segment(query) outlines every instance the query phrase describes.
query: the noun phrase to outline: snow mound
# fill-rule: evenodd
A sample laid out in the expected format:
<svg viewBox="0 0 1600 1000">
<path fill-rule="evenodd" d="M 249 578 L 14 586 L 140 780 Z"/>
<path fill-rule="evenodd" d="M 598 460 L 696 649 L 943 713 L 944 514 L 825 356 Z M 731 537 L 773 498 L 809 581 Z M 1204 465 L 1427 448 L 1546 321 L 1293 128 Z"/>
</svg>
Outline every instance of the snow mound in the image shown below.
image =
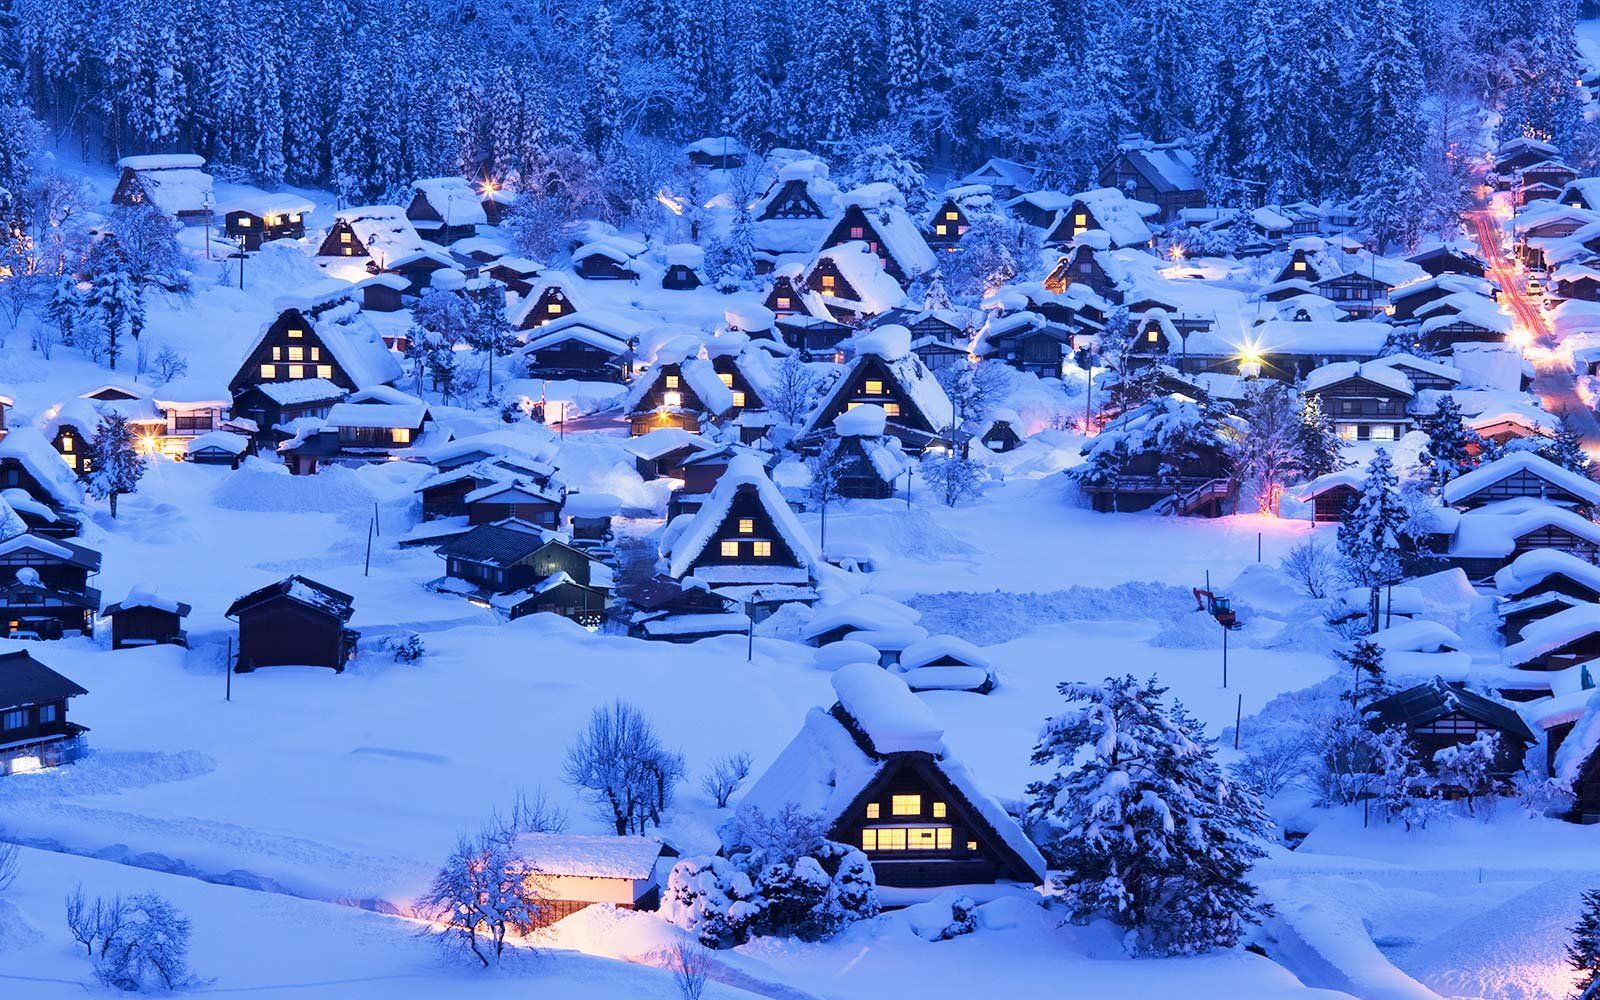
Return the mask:
<svg viewBox="0 0 1600 1000">
<path fill-rule="evenodd" d="M 813 665 L 819 669 L 832 671 L 855 663 L 878 664 L 881 652 L 865 642 L 851 639 L 843 639 L 819 647 L 813 657 Z"/>
<path fill-rule="evenodd" d="M 45 935 L 33 924 L 27 918 L 16 904 L 0 896 L 0 954 L 19 951 L 36 946 L 44 941 Z"/>
<path fill-rule="evenodd" d="M 903 682 L 874 664 L 856 663 L 844 667 L 833 674 L 832 683 L 841 705 L 862 730 L 879 754 L 920 751 L 937 755 L 942 753 L 943 728 L 925 702 L 915 696 Z"/>
<path fill-rule="evenodd" d="M 320 513 L 337 514 L 360 510 L 369 510 L 376 498 L 372 491 L 362 484 L 353 470 L 336 466 L 328 467 L 313 475 L 293 476 L 283 467 L 272 465 L 260 459 L 247 459 L 242 468 L 221 482 L 213 496 L 213 503 L 225 509 L 266 513 Z"/>
</svg>

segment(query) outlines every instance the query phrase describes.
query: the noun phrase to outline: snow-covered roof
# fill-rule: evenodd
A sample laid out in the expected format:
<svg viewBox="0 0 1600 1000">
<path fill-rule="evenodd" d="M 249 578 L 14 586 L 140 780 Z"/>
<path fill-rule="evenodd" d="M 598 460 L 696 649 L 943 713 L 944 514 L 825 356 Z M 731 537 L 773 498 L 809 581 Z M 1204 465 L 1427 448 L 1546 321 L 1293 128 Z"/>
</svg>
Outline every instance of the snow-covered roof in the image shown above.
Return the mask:
<svg viewBox="0 0 1600 1000">
<path fill-rule="evenodd" d="M 1454 382 L 1461 382 L 1462 374 L 1458 368 L 1429 359 L 1422 358 L 1410 353 L 1399 353 L 1374 359 L 1364 363 L 1366 367 L 1395 367 L 1403 371 L 1408 370 L 1428 374 Z"/>
<path fill-rule="evenodd" d="M 880 238 L 883 250 L 900 265 L 908 280 L 935 268 L 937 260 L 918 227 L 905 208 L 904 196 L 892 185 L 885 182 L 876 182 L 857 187 L 843 196 L 842 203 L 848 207 L 858 207 L 865 213 Z"/>
<path fill-rule="evenodd" d="M 339 427 L 381 429 L 418 428 L 428 416 L 428 405 L 422 401 L 412 398 L 407 402 L 369 401 L 358 402 L 352 397 L 331 407 L 325 421 L 329 427 Z"/>
<path fill-rule="evenodd" d="M 528 342 L 527 350 L 535 351 L 568 341 L 579 341 L 617 356 L 629 351 L 629 341 L 635 341 L 647 331 L 643 324 L 623 314 L 604 309 L 592 308 L 562 316 L 538 328 L 538 335 Z"/>
<path fill-rule="evenodd" d="M 21 466 L 37 484 L 49 494 L 48 501 L 58 507 L 77 507 L 83 500 L 82 488 L 76 477 L 38 429 L 24 426 L 11 429 L 0 441 L 0 465 L 9 460 Z"/>
<path fill-rule="evenodd" d="M 842 667 L 831 676 L 832 685 L 840 705 L 870 742 L 873 751 L 880 755 L 918 751 L 937 755 L 942 753 L 943 728 L 926 703 L 911 693 L 903 682 L 874 664 L 854 663 Z"/>
<path fill-rule="evenodd" d="M 204 167 L 206 159 L 198 154 L 186 153 L 161 153 L 132 155 L 121 157 L 115 162 L 120 169 L 128 169 L 136 171 L 153 171 L 183 169 L 198 169 Z"/>
<path fill-rule="evenodd" d="M 1359 378 L 1407 396 L 1413 395 L 1414 391 L 1409 379 L 1402 371 L 1390 366 L 1370 365 L 1354 362 L 1336 362 L 1318 367 L 1306 375 L 1302 388 L 1302 392 L 1313 393 L 1355 378 Z"/>
<path fill-rule="evenodd" d="M 109 614 L 115 610 L 126 610 L 138 608 L 146 608 L 186 616 L 190 610 L 189 606 L 173 599 L 159 595 L 157 586 L 149 583 L 140 583 L 133 585 L 125 598 L 104 610 Z"/>
<path fill-rule="evenodd" d="M 317 378 L 288 381 L 261 383 L 255 388 L 282 406 L 286 406 L 341 398 L 346 394 L 345 390 L 326 379 Z"/>
<path fill-rule="evenodd" d="M 422 239 L 402 207 L 391 205 L 372 205 L 352 208 L 336 213 L 335 220 L 347 223 L 357 239 L 367 250 L 369 254 L 386 266 L 393 260 L 429 251 L 432 246 Z"/>
<path fill-rule="evenodd" d="M 309 198 L 290 192 L 251 192 L 238 194 L 216 207 L 216 212 L 223 215 L 238 211 L 260 218 L 311 213 L 316 206 Z"/>
<path fill-rule="evenodd" d="M 678 427 L 659 427 L 627 440 L 623 446 L 638 457 L 648 460 L 655 460 L 675 450 L 686 447 L 704 451 L 714 449 L 716 445 L 697 434 Z"/>
<path fill-rule="evenodd" d="M 1556 549 L 1538 548 L 1525 552 L 1497 572 L 1494 577 L 1495 588 L 1503 595 L 1523 594 L 1536 587 L 1550 576 L 1560 574 L 1600 594 L 1600 567 L 1568 552 Z"/>
<path fill-rule="evenodd" d="M 488 220 L 478 191 L 466 179 L 458 177 L 441 177 L 415 180 L 412 185 L 413 193 L 421 195 L 446 226 L 487 225 Z"/>
<path fill-rule="evenodd" d="M 1553 763 L 1553 771 L 1556 778 L 1569 784 L 1576 781 L 1580 777 L 1585 766 L 1600 744 L 1600 689 L 1596 689 L 1589 696 L 1578 719 L 1557 750 Z"/>
<path fill-rule="evenodd" d="M 231 406 L 231 395 L 224 384 L 197 378 L 185 378 L 172 381 L 155 390 L 152 396 L 154 404 L 161 409 L 180 409 L 206 407 L 223 408 Z"/>
<path fill-rule="evenodd" d="M 1394 624 L 1371 634 L 1368 639 L 1387 652 L 1404 652 L 1432 653 L 1443 651 L 1460 650 L 1465 644 L 1459 635 L 1440 623 L 1423 619 Z"/>
<path fill-rule="evenodd" d="M 1447 483 L 1442 491 L 1444 502 L 1453 505 L 1494 484 L 1514 475 L 1525 473 L 1545 481 L 1593 505 L 1600 506 L 1600 485 L 1584 476 L 1569 471 L 1532 452 L 1517 450 L 1468 472 Z"/>
<path fill-rule="evenodd" d="M 347 282 L 338 282 L 342 289 L 320 280 L 274 301 L 280 311 L 292 308 L 303 314 L 338 366 L 358 389 L 393 382 L 404 374 L 399 361 L 385 344 L 378 329 L 361 309 L 359 304 L 348 297 L 355 287 Z M 254 355 L 276 320 L 264 322 L 244 353 L 246 360 Z"/>
<path fill-rule="evenodd" d="M 1501 656 L 1502 664 L 1513 667 L 1521 666 L 1555 651 L 1568 644 L 1600 632 L 1600 604 L 1582 604 L 1523 625 L 1520 641 L 1503 648 Z"/>
<path fill-rule="evenodd" d="M 203 212 L 214 205 L 212 177 L 201 169 L 205 164 L 204 157 L 192 154 L 151 154 L 125 157 L 117 161 L 120 168 L 134 171 L 144 192 L 155 206 L 169 215 Z"/>
<path fill-rule="evenodd" d="M 1364 472 L 1356 467 L 1336 471 L 1322 475 L 1301 486 L 1297 492 L 1297 497 L 1302 501 L 1309 501 L 1330 490 L 1339 487 L 1349 487 L 1360 491 L 1364 480 Z"/>
<path fill-rule="evenodd" d="M 1559 528 L 1595 545 L 1600 545 L 1600 526 L 1572 511 L 1540 500 L 1525 504 L 1509 501 L 1502 505 L 1494 505 L 1462 514 L 1449 550 L 1450 556 L 1464 558 L 1496 558 L 1508 556 L 1514 551 L 1516 539 L 1539 529 L 1549 527 Z"/>
<path fill-rule="evenodd" d="M 1072 195 L 1073 202 L 1083 205 L 1118 247 L 1144 246 L 1153 236 L 1145 220 L 1159 213 L 1160 207 L 1130 198 L 1118 188 L 1098 188 Z"/>
<path fill-rule="evenodd" d="M 768 515 L 775 529 L 802 569 L 810 569 L 818 556 L 813 542 L 786 501 L 766 473 L 760 459 L 748 454 L 739 454 L 734 457 L 717 481 L 713 491 L 685 528 L 672 540 L 669 551 L 662 553 L 669 556 L 669 575 L 680 579 L 688 574 L 694 561 L 701 555 L 717 530 L 727 518 L 734 499 L 742 491 L 751 492 Z"/>
<path fill-rule="evenodd" d="M 900 652 L 899 663 L 902 670 L 910 670 L 949 660 L 968 666 L 988 670 L 991 664 L 990 658 L 978 647 L 969 641 L 953 635 L 934 635 L 908 645 Z"/>
<path fill-rule="evenodd" d="M 211 449 L 218 449 L 234 455 L 241 455 L 247 450 L 249 442 L 248 437 L 228 431 L 216 430 L 186 440 L 185 445 L 185 453 L 192 454 Z"/>
<path fill-rule="evenodd" d="M 584 835 L 559 833 L 520 833 L 512 841 L 512 851 L 528 869 L 550 876 L 637 880 L 649 880 L 663 851 L 663 843 L 655 838 L 640 836 Z"/>
<path fill-rule="evenodd" d="M 906 297 L 901 285 L 884 269 L 881 259 L 863 241 L 850 241 L 838 246 L 820 251 L 807 269 L 807 285 L 810 273 L 824 261 L 831 261 L 844 281 L 855 293 L 855 299 L 844 298 L 842 289 L 827 293 L 807 289 L 801 292 L 812 314 L 833 319 L 829 306 L 836 304 L 851 312 L 879 314 L 899 306 Z"/>
<path fill-rule="evenodd" d="M 862 437 L 875 438 L 883 435 L 887 417 L 885 409 L 877 404 L 865 404 L 846 411 L 835 417 L 833 423 L 835 431 L 840 437 Z"/>
</svg>

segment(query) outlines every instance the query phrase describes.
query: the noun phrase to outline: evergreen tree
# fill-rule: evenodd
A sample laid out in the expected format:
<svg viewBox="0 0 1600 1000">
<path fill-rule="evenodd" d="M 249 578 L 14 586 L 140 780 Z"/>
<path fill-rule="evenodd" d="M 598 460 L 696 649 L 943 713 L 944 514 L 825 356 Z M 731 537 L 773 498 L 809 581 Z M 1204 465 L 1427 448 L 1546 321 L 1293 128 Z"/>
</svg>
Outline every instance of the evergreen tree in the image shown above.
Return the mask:
<svg viewBox="0 0 1600 1000">
<path fill-rule="evenodd" d="M 1587 477 L 1591 472 L 1592 460 L 1583 447 L 1581 440 L 1568 421 L 1563 420 L 1554 437 L 1542 444 L 1537 451 L 1543 457 L 1567 470 Z"/>
<path fill-rule="evenodd" d="M 1375 240 L 1378 251 L 1396 241 L 1410 249 L 1419 243 L 1430 206 L 1421 168 L 1425 137 L 1421 119 L 1423 70 L 1411 33 L 1412 20 L 1403 0 L 1367 0 L 1364 52 L 1356 78 L 1363 85 L 1363 100 L 1357 104 L 1356 124 L 1366 147 L 1355 168 L 1361 194 L 1357 202 L 1358 215 Z"/>
<path fill-rule="evenodd" d="M 115 369 L 128 340 L 142 327 L 144 319 L 144 305 L 126 256 L 114 234 L 107 234 L 97 245 L 86 266 L 90 274 L 89 290 L 84 299 L 85 312 L 96 318 L 101 337 L 97 345 L 111 368 Z"/>
<path fill-rule="evenodd" d="M 134 493 L 145 470 L 145 458 L 137 451 L 132 431 L 123 415 L 112 411 L 102 415 L 90 450 L 91 470 L 86 482 L 87 491 L 95 498 L 109 501 L 110 514 L 114 519 L 117 515 L 117 500 L 120 495 Z"/>
<path fill-rule="evenodd" d="M 1567 962 L 1577 975 L 1572 995 L 1576 997 L 1589 997 L 1600 975 L 1600 890 L 1586 890 L 1582 894 L 1578 921 L 1570 930 L 1572 937 L 1567 949 Z"/>
<path fill-rule="evenodd" d="M 56 328 L 61 343 L 70 346 L 74 345 L 78 325 L 84 310 L 83 296 L 75 279 L 69 274 L 57 280 L 46 308 L 46 316 Z"/>
<path fill-rule="evenodd" d="M 1314 478 L 1336 471 L 1346 465 L 1341 456 L 1343 445 L 1331 420 L 1323 409 L 1319 395 L 1302 396 L 1298 430 L 1298 448 L 1301 470 L 1307 477 Z"/>
<path fill-rule="evenodd" d="M 922 84 L 922 59 L 917 48 L 914 19 L 915 11 L 912 4 L 890 3 L 885 10 L 889 65 L 886 97 L 889 114 L 896 117 L 907 112 L 919 95 Z"/>
<path fill-rule="evenodd" d="M 1453 396 L 1447 393 L 1441 395 L 1436 411 L 1423 418 L 1422 429 L 1428 436 L 1429 442 L 1419 455 L 1419 462 L 1427 472 L 1429 485 L 1435 490 L 1475 467 L 1476 461 L 1467 448 L 1477 438 L 1463 424 L 1459 405 Z"/>
<path fill-rule="evenodd" d="M 1201 726 L 1178 706 L 1164 703 L 1165 688 L 1127 676 L 1092 684 L 1069 682 L 1058 686 L 1070 708 L 1047 722 L 1031 759 L 1035 765 L 1054 765 L 1055 775 L 1030 785 L 1029 816 L 1046 831 L 1041 844 L 1057 875 L 1056 887 L 1076 922 L 1102 916 L 1131 931 L 1129 942 L 1140 952 L 1187 955 L 1236 945 L 1245 927 L 1271 912 L 1248 879 L 1250 868 L 1265 853 L 1258 843 L 1271 825 L 1252 788 L 1231 779 L 1223 770 Z"/>
<path fill-rule="evenodd" d="M 1383 664 L 1383 648 L 1368 639 L 1363 638 L 1355 641 L 1338 655 L 1352 670 L 1353 677 L 1351 689 L 1347 697 L 1352 704 L 1359 708 L 1387 695 L 1390 691 Z"/>
<path fill-rule="evenodd" d="M 1378 587 L 1401 579 L 1402 535 L 1411 515 L 1399 495 L 1399 483 L 1387 451 L 1379 448 L 1368 466 L 1359 497 L 1340 525 L 1337 538 L 1344 572 L 1353 585 L 1370 588 L 1369 632 L 1377 629 Z"/>
<path fill-rule="evenodd" d="M 607 0 L 598 0 L 590 17 L 586 71 L 588 91 L 585 116 L 590 147 L 598 154 L 609 152 L 620 137 L 622 131 L 620 81 L 620 62 L 615 46 L 611 11 Z"/>
</svg>

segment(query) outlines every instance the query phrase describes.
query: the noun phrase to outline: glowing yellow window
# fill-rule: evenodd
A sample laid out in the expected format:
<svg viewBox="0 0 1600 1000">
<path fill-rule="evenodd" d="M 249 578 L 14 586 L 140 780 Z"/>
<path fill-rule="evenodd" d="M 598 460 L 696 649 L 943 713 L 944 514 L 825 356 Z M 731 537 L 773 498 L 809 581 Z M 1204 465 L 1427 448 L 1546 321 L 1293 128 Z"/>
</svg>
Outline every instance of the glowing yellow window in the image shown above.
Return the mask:
<svg viewBox="0 0 1600 1000">
<path fill-rule="evenodd" d="M 340 242 L 343 244 L 349 244 L 353 242 L 352 232 L 346 231 L 342 231 L 340 234 Z"/>
<path fill-rule="evenodd" d="M 896 403 L 890 402 L 883 404 L 883 407 L 886 417 L 898 417 L 900 414 L 900 406 Z"/>
<path fill-rule="evenodd" d="M 746 398 L 744 393 L 736 391 L 732 393 L 734 406 L 740 408 L 744 407 L 746 404 Z"/>
<path fill-rule="evenodd" d="M 269 380 L 275 378 L 275 366 L 271 364 L 262 364 L 260 367 L 260 377 Z"/>
<path fill-rule="evenodd" d="M 304 378 L 304 366 L 292 364 L 289 367 L 289 377 L 292 379 L 299 379 Z"/>
<path fill-rule="evenodd" d="M 725 386 L 731 388 L 733 384 L 733 375 L 730 373 L 721 373 L 718 377 Z"/>
<path fill-rule="evenodd" d="M 895 816 L 911 816 L 920 815 L 922 811 L 920 794 L 898 794 L 891 797 L 891 814 Z"/>
<path fill-rule="evenodd" d="M 320 348 L 314 346 L 309 349 L 309 359 L 313 361 L 320 361 Z"/>
<path fill-rule="evenodd" d="M 294 213 L 289 216 L 289 221 L 292 223 L 298 223 L 302 221 L 302 213 Z"/>
<path fill-rule="evenodd" d="M 935 226 L 936 235 L 942 236 L 947 235 L 948 230 L 945 224 L 942 223 Z"/>
<path fill-rule="evenodd" d="M 1147 332 L 1147 341 L 1151 343 L 1158 343 L 1158 331 L 1152 329 Z"/>
<path fill-rule="evenodd" d="M 874 851 L 878 849 L 878 830 L 869 828 L 862 831 L 862 849 L 866 851 Z"/>
<path fill-rule="evenodd" d="M 1303 272 L 1306 270 L 1307 266 L 1306 262 L 1302 260 L 1296 260 L 1293 264 L 1293 270 L 1297 272 Z"/>
<path fill-rule="evenodd" d="M 753 544 L 753 555 L 758 558 L 770 558 L 772 553 L 772 547 L 770 542 L 766 541 L 755 541 Z"/>
<path fill-rule="evenodd" d="M 864 387 L 864 392 L 869 395 L 881 395 L 884 391 L 884 385 L 882 381 L 878 380 L 866 380 Z"/>
<path fill-rule="evenodd" d="M 857 401 L 849 401 L 847 404 L 847 412 L 865 404 L 863 404 Z"/>
<path fill-rule="evenodd" d="M 303 337 L 304 333 L 303 330 L 290 328 L 287 332 L 288 337 L 295 339 Z"/>
<path fill-rule="evenodd" d="M 879 803 L 868 803 L 866 807 L 866 817 L 869 819 L 876 819 L 880 818 L 881 812 L 881 807 Z"/>
<path fill-rule="evenodd" d="M 738 523 L 738 530 L 740 534 L 751 534 L 754 530 L 754 520 L 751 518 L 741 518 Z"/>
<path fill-rule="evenodd" d="M 966 843 L 966 848 L 969 852 L 978 850 L 978 843 L 974 840 L 968 840 Z"/>
<path fill-rule="evenodd" d="M 877 830 L 877 849 L 886 851 L 891 850 L 902 851 L 906 849 L 906 830 L 901 828 L 887 828 Z"/>
<path fill-rule="evenodd" d="M 945 818 L 947 815 L 947 806 L 945 802 L 940 801 L 932 802 L 932 816 L 935 818 Z"/>
<path fill-rule="evenodd" d="M 562 303 L 552 301 L 547 306 L 547 312 L 552 315 L 559 315 L 562 311 Z"/>
<path fill-rule="evenodd" d="M 331 379 L 332 375 L 332 367 L 329 365 L 319 365 L 317 368 L 317 377 L 324 379 Z"/>
<path fill-rule="evenodd" d="M 241 217 L 238 221 L 238 225 L 242 228 L 249 228 L 252 224 L 252 220 L 248 217 Z"/>
<path fill-rule="evenodd" d="M 61 451 L 64 453 L 72 453 L 74 450 L 74 442 L 72 437 L 70 435 L 61 437 Z"/>
<path fill-rule="evenodd" d="M 288 355 L 290 361 L 301 361 L 305 360 L 304 355 L 304 348 L 297 345 L 289 347 Z"/>
<path fill-rule="evenodd" d="M 958 219 L 959 217 L 958 211 L 953 209 L 946 211 L 945 216 L 946 220 L 954 221 Z"/>
<path fill-rule="evenodd" d="M 680 384 L 679 376 L 670 374 L 663 377 L 666 389 L 678 389 Z"/>
<path fill-rule="evenodd" d="M 274 346 L 271 352 L 271 356 L 274 361 L 282 360 L 282 348 L 278 346 Z"/>
<path fill-rule="evenodd" d="M 412 437 L 412 431 L 408 428 L 397 428 L 393 430 L 392 439 L 395 444 L 410 444 Z"/>
<path fill-rule="evenodd" d="M 732 558 L 736 558 L 739 554 L 739 542 L 731 540 L 729 541 L 723 541 L 720 546 L 720 552 L 723 557 Z"/>
<path fill-rule="evenodd" d="M 680 392 L 674 391 L 663 392 L 663 405 L 670 407 L 676 407 L 682 405 L 682 396 Z"/>
<path fill-rule="evenodd" d="M 829 275 L 823 275 L 821 278 L 821 284 L 824 290 L 832 290 L 835 286 L 835 280 L 833 276 Z"/>
<path fill-rule="evenodd" d="M 778 297 L 775 301 L 778 309 L 787 309 L 791 308 L 791 299 L 787 297 Z"/>
<path fill-rule="evenodd" d="M 1074 216 L 1074 225 L 1080 227 L 1086 227 L 1088 223 L 1086 213 L 1079 213 Z"/>
<path fill-rule="evenodd" d="M 343 247 L 343 255 L 350 256 L 354 255 L 354 249 L 351 247 Z"/>
</svg>

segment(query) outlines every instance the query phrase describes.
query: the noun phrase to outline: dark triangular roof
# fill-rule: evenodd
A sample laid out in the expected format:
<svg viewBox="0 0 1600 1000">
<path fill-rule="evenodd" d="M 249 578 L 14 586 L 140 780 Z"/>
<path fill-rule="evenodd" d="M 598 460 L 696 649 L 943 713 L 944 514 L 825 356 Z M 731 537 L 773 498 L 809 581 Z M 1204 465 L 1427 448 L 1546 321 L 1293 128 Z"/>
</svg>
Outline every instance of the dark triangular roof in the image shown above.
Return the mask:
<svg viewBox="0 0 1600 1000">
<path fill-rule="evenodd" d="M 44 704 L 80 695 L 89 694 L 87 690 L 36 660 L 26 650 L 0 654 L 0 708 L 10 708 L 22 705 Z"/>
<path fill-rule="evenodd" d="M 500 566 L 509 566 L 534 554 L 553 540 L 552 535 L 534 525 L 514 519 L 480 525 L 455 538 L 437 550 L 440 556 Z"/>
<path fill-rule="evenodd" d="M 1370 716 L 1369 722 L 1384 725 L 1402 725 L 1410 728 L 1426 724 L 1450 715 L 1459 714 L 1489 726 L 1514 739 L 1533 745 L 1537 739 L 1523 718 L 1511 707 L 1449 684 L 1436 676 L 1432 681 L 1409 688 L 1367 705 L 1363 711 Z"/>
<path fill-rule="evenodd" d="M 336 616 L 342 621 L 347 621 L 353 613 L 353 597 L 322 584 L 299 575 L 292 575 L 286 578 L 238 598 L 226 611 L 226 616 L 232 618 L 243 611 L 273 599 L 284 598 L 297 602 L 315 610 Z"/>
</svg>

